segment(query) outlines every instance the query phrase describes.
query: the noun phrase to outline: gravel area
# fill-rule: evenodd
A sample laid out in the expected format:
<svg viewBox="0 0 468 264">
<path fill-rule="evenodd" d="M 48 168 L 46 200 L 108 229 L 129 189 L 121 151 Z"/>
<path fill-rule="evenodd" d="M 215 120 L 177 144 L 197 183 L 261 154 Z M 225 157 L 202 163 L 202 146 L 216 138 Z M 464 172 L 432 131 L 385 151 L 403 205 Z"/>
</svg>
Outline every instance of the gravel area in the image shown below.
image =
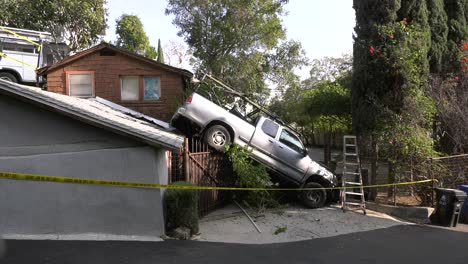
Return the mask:
<svg viewBox="0 0 468 264">
<path fill-rule="evenodd" d="M 358 211 L 354 212 L 350 211 L 344 212 L 339 208 L 335 207 L 328 207 L 317 209 L 309 209 L 299 206 L 293 206 L 281 209 L 270 210 L 260 215 L 255 215 L 254 211 L 249 213 L 261 231 L 260 234 L 254 226 L 236 205 L 232 204 L 216 211 L 204 217 L 200 222 L 200 235 L 197 239 L 201 241 L 221 242 L 251 244 L 264 244 L 297 241 L 367 231 L 401 225 L 406 225 L 410 223 L 403 222 L 384 214 L 367 210 L 367 215 L 363 215 L 362 211 Z"/>
</svg>

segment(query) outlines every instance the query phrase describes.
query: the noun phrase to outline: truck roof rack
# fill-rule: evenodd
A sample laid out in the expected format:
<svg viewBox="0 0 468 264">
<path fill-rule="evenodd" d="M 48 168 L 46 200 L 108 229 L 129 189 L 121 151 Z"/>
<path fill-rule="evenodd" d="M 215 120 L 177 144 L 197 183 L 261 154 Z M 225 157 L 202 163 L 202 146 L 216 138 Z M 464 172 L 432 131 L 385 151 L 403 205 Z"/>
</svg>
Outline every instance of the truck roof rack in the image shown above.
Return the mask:
<svg viewBox="0 0 468 264">
<path fill-rule="evenodd" d="M 256 110 L 252 111 L 256 113 L 261 112 L 269 117 L 273 120 L 286 127 L 298 135 L 300 135 L 300 134 L 296 129 L 292 127 L 281 119 L 278 115 L 270 111 L 264 107 L 255 102 L 242 93 L 237 91 L 221 81 L 206 73 L 204 73 L 204 77 L 202 78 L 202 82 L 203 81 L 205 77 L 209 78 L 228 92 L 244 100 L 256 108 Z"/>
</svg>

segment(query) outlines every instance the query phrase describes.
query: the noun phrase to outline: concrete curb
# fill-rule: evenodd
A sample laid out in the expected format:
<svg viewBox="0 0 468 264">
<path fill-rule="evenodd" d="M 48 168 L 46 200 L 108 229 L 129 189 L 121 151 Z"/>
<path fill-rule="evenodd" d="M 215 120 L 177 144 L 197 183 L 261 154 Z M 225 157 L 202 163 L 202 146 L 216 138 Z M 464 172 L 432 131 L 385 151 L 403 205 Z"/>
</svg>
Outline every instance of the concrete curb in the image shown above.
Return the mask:
<svg viewBox="0 0 468 264">
<path fill-rule="evenodd" d="M 418 223 L 429 223 L 430 221 L 429 217 L 434 210 L 434 208 L 428 207 L 415 207 L 395 206 L 382 204 L 378 204 L 371 202 L 366 202 L 366 207 L 370 210 L 376 211 L 397 217 L 403 219 Z"/>
<path fill-rule="evenodd" d="M 81 234 L 66 234 L 68 235 L 50 234 L 27 235 L 21 234 L 3 234 L 0 238 L 12 240 L 53 240 L 76 241 L 141 241 L 160 242 L 164 241 L 162 238 L 154 236 L 146 236 L 124 235 L 118 235 L 95 233 L 85 233 Z"/>
</svg>

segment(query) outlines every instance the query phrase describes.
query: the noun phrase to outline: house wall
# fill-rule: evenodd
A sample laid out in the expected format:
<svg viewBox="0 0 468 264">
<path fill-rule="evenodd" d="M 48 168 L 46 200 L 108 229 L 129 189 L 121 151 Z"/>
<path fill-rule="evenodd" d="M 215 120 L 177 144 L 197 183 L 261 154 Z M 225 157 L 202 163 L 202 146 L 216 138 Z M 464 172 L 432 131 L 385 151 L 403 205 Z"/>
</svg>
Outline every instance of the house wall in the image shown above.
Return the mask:
<svg viewBox="0 0 468 264">
<path fill-rule="evenodd" d="M 5 96 L 0 95 L 0 171 L 121 181 L 128 181 L 148 183 L 167 183 L 167 167 L 164 150 L 148 146 L 119 135 L 104 130 Z M 157 240 L 164 232 L 164 224 L 161 191 L 156 189 L 143 189 L 107 186 L 87 185 L 9 180 L 0 179 L 0 234 L 12 238 L 81 239 L 122 239 Z"/>
<path fill-rule="evenodd" d="M 113 56 L 101 56 L 99 51 L 98 51 L 68 64 L 61 68 L 47 73 L 47 90 L 53 92 L 64 94 L 68 94 L 66 83 L 66 72 L 73 71 L 90 71 L 94 72 L 95 80 L 95 95 L 153 117 L 165 121 L 169 121 L 180 103 L 184 101 L 184 83 L 181 75 L 126 56 L 118 53 Z M 161 98 L 156 101 L 122 101 L 120 93 L 121 88 L 120 79 L 121 75 L 159 76 L 161 83 Z"/>
</svg>

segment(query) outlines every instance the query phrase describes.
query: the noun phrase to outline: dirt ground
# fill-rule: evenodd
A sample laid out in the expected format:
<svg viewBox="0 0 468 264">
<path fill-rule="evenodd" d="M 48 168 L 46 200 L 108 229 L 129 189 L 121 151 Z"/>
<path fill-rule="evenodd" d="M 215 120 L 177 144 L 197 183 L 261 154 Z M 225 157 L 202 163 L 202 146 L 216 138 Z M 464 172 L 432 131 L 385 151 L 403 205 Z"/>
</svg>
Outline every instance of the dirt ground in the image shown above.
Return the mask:
<svg viewBox="0 0 468 264">
<path fill-rule="evenodd" d="M 379 193 L 376 198 L 375 202 L 377 203 L 384 204 L 392 205 L 407 206 L 419 206 L 421 205 L 421 201 L 415 196 L 407 195 L 404 196 L 400 195 L 396 196 L 396 204 L 395 202 L 393 198 L 394 197 L 387 197 L 387 193 Z"/>
</svg>

